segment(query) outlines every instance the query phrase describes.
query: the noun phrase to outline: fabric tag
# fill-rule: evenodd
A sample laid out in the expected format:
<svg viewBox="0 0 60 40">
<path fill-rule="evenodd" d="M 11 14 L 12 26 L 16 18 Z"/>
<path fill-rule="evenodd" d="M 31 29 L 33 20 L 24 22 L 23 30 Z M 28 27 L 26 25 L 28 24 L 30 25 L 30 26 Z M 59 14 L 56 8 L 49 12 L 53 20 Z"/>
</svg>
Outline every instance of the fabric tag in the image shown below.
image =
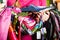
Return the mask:
<svg viewBox="0 0 60 40">
<path fill-rule="evenodd" d="M 41 32 L 39 31 L 37 31 L 37 39 L 41 39 Z"/>
</svg>

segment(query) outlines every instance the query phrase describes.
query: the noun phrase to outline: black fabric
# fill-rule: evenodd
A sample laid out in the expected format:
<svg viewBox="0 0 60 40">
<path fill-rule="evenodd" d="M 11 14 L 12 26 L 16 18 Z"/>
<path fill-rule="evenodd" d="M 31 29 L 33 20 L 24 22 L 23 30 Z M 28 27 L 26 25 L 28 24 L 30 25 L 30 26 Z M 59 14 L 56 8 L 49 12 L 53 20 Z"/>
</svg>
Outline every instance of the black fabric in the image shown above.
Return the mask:
<svg viewBox="0 0 60 40">
<path fill-rule="evenodd" d="M 54 36 L 53 38 L 55 32 L 57 34 L 57 38 L 59 38 L 59 34 L 57 28 L 56 22 L 55 23 L 55 18 L 59 19 L 57 21 L 60 22 L 60 20 L 58 16 L 54 14 L 54 11 L 53 14 L 51 12 L 49 19 L 47 21 L 43 23 L 43 27 L 46 27 L 47 35 L 46 34 L 46 39 L 44 40 L 48 39 L 46 40 L 54 40 Z M 32 35 L 32 40 L 37 40 L 36 37 L 36 33 Z M 58 22 L 58 24 L 59 24 L 59 23 Z M 23 33 L 22 32 L 22 34 L 23 34 Z M 40 38 L 40 40 L 41 40 L 41 39 Z"/>
<path fill-rule="evenodd" d="M 48 21 L 44 22 L 43 27 L 46 27 L 47 33 L 46 38 L 47 36 L 47 40 L 50 40 L 50 32 L 52 31 L 50 31 L 52 23 L 51 25 L 51 18 L 49 18 Z"/>
<path fill-rule="evenodd" d="M 56 17 L 54 13 L 52 14 L 50 14 L 50 19 L 49 17 L 48 21 L 44 22 L 43 27 L 46 27 L 47 33 L 46 37 L 47 39 L 48 40 L 54 40 L 54 38 L 53 38 L 55 31 L 57 35 L 57 39 L 59 36 L 56 23 L 55 21 L 55 17 Z M 53 14 L 54 14 L 54 15 L 53 16 Z M 58 19 L 58 21 L 59 21 L 59 20 Z M 59 23 L 58 22 L 58 24 L 59 24 Z"/>
<path fill-rule="evenodd" d="M 56 25 L 56 21 L 59 21 L 54 19 L 57 19 L 54 13 L 55 12 L 51 13 L 51 17 L 53 26 L 53 32 L 51 37 L 53 38 L 54 32 L 56 33 L 58 40 L 59 38 L 59 32 L 57 28 L 58 28 L 57 24 L 60 25 L 57 23 Z"/>
<path fill-rule="evenodd" d="M 32 35 L 32 40 L 37 40 L 36 37 L 37 39 L 36 34 L 36 33 Z"/>
</svg>

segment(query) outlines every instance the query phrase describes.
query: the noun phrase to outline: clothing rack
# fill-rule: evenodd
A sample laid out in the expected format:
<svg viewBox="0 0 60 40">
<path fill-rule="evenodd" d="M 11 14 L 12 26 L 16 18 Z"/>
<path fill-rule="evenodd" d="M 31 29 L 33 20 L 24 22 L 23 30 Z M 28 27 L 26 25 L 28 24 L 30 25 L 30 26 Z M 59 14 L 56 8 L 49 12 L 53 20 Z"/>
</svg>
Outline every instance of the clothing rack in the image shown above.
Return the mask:
<svg viewBox="0 0 60 40">
<path fill-rule="evenodd" d="M 53 6 L 49 6 L 51 7 L 48 7 L 45 9 L 38 11 L 40 12 L 48 10 L 52 10 L 56 8 Z"/>
<path fill-rule="evenodd" d="M 22 13 L 23 12 L 27 12 L 31 11 L 34 12 L 32 11 L 38 12 L 42 12 L 43 11 L 55 9 L 56 8 L 52 5 L 48 7 L 43 6 L 39 6 L 29 5 L 31 6 L 21 8 Z"/>
</svg>

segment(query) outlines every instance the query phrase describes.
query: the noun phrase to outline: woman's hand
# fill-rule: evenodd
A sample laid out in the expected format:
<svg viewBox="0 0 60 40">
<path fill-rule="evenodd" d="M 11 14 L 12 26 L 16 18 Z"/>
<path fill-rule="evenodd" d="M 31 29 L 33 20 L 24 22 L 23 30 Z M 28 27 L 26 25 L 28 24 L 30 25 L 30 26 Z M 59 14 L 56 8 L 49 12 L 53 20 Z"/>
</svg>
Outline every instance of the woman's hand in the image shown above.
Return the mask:
<svg viewBox="0 0 60 40">
<path fill-rule="evenodd" d="M 43 11 L 41 12 L 33 12 L 33 15 L 36 15 L 34 17 L 37 23 L 41 20 L 44 22 L 48 20 L 50 15 L 49 11 L 44 11 L 46 12 Z M 32 15 L 32 13 L 28 14 L 31 15 Z"/>
<path fill-rule="evenodd" d="M 44 22 L 48 20 L 50 15 L 49 11 L 48 11 L 41 13 L 42 15 L 42 21 Z"/>
</svg>

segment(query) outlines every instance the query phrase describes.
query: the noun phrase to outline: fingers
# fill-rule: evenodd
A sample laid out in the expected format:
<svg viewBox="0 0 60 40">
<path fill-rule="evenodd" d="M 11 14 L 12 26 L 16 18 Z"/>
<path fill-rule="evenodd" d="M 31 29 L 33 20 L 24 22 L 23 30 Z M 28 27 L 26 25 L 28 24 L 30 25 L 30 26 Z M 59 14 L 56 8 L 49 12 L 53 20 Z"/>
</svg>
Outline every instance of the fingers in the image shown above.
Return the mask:
<svg viewBox="0 0 60 40">
<path fill-rule="evenodd" d="M 43 11 L 40 13 L 42 17 L 42 21 L 44 22 L 48 20 L 50 16 L 50 12 L 48 11 Z"/>
<path fill-rule="evenodd" d="M 48 11 L 43 11 L 41 12 L 33 12 L 35 16 L 34 16 L 37 21 L 42 20 L 44 22 L 48 20 L 50 16 L 50 12 Z M 31 14 L 31 13 L 30 12 L 30 14 Z"/>
<path fill-rule="evenodd" d="M 50 12 L 48 11 L 46 11 L 46 14 L 50 16 Z"/>
</svg>

